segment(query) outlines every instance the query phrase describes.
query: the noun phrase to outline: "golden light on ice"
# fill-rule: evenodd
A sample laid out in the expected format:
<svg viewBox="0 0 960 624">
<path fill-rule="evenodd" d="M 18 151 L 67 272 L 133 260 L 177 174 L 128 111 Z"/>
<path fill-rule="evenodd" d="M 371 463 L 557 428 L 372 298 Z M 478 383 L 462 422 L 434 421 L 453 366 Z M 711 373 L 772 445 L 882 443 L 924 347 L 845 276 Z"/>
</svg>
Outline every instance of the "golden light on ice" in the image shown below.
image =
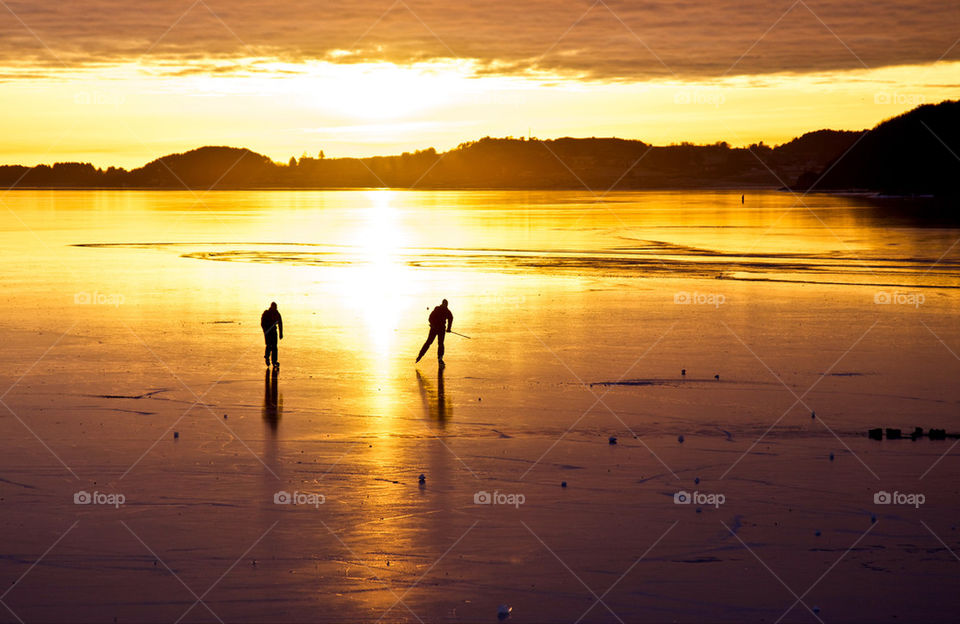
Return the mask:
<svg viewBox="0 0 960 624">
<path fill-rule="evenodd" d="M 364 324 L 370 351 L 379 360 L 384 360 L 392 350 L 396 329 L 413 292 L 415 284 L 412 278 L 412 272 L 403 259 L 403 250 L 407 243 L 400 219 L 400 211 L 391 203 L 396 191 L 377 190 L 364 193 L 370 203 L 358 215 L 354 233 L 347 240 L 356 263 L 344 273 L 342 285 L 346 298 Z"/>
</svg>

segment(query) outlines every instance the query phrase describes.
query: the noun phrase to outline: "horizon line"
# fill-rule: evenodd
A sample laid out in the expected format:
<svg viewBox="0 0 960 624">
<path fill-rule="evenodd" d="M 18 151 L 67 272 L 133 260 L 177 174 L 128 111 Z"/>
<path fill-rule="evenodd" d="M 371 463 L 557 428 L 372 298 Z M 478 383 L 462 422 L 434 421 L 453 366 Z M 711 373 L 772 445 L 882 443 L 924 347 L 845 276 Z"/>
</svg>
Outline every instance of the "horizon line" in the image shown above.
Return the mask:
<svg viewBox="0 0 960 624">
<path fill-rule="evenodd" d="M 730 149 L 746 149 L 761 145 L 774 149 L 780 147 L 809 134 L 819 132 L 867 132 L 871 128 L 863 128 L 855 130 L 830 128 L 819 128 L 804 132 L 780 143 L 767 143 L 763 140 L 748 144 L 736 145 L 724 140 L 707 143 L 699 143 L 683 140 L 659 145 L 647 142 L 642 139 L 613 136 L 574 136 L 568 135 L 545 138 L 533 136 L 485 136 L 475 139 L 460 142 L 455 146 L 442 151 L 433 146 L 391 154 L 375 154 L 360 156 L 331 156 L 324 154 L 323 160 L 360 160 L 401 157 L 405 154 L 415 154 L 433 151 L 440 155 L 449 153 L 466 146 L 485 140 L 505 140 L 546 143 L 551 141 L 572 140 L 612 140 L 641 143 L 652 148 L 660 148 L 686 146 L 699 147 L 710 147 L 724 144 Z M 146 161 L 141 165 L 129 169 L 116 165 L 96 166 L 90 161 L 69 160 L 65 161 L 41 162 L 31 165 L 20 163 L 0 163 L 0 167 L 22 167 L 33 168 L 63 164 L 72 164 L 91 165 L 98 169 L 103 169 L 111 167 L 128 171 L 134 170 L 166 157 L 182 155 L 206 148 L 222 148 L 247 151 L 267 158 L 276 165 L 288 167 L 289 159 L 279 160 L 249 147 L 221 144 L 206 144 L 180 151 L 169 152 Z M 314 157 L 303 152 L 300 156 L 290 155 L 298 161 L 302 158 L 320 159 L 319 154 L 325 150 L 319 149 Z"/>
</svg>

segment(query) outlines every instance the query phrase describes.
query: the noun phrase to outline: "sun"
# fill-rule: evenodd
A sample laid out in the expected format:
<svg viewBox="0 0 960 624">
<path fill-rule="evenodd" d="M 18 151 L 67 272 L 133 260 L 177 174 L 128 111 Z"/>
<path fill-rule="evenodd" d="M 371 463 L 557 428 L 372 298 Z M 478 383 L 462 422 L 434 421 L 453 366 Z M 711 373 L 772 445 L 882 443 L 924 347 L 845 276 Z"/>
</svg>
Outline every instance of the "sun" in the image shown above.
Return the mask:
<svg viewBox="0 0 960 624">
<path fill-rule="evenodd" d="M 389 63 L 367 63 L 369 64 L 329 65 L 323 68 L 321 74 L 309 78 L 313 85 L 311 92 L 315 106 L 335 112 L 347 117 L 365 121 L 401 119 L 443 107 L 472 89 L 467 75 L 454 64 L 439 64 L 400 66 Z"/>
</svg>

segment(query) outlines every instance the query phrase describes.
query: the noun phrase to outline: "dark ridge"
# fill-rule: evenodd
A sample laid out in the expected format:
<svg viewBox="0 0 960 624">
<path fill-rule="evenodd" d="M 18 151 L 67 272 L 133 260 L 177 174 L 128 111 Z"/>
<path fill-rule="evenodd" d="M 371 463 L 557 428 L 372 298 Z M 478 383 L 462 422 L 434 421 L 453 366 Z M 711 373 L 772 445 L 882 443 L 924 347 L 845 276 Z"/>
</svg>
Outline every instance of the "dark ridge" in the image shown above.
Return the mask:
<svg viewBox="0 0 960 624">
<path fill-rule="evenodd" d="M 183 153 L 164 156 L 133 170 L 111 167 L 101 170 L 88 163 L 58 163 L 30 168 L 18 165 L 0 166 L 0 187 L 211 189 L 325 188 L 522 189 L 588 189 L 592 190 L 666 188 L 783 188 L 796 179 L 795 188 L 805 190 L 860 190 L 899 195 L 956 195 L 954 180 L 960 172 L 960 101 L 946 101 L 936 105 L 926 105 L 882 123 L 871 130 L 855 131 L 816 130 L 773 148 L 761 143 L 737 149 L 724 142 L 709 145 L 682 144 L 656 147 L 642 141 L 613 138 L 562 138 L 549 140 L 485 137 L 440 154 L 433 148 L 398 155 L 363 158 L 325 158 L 322 150 L 316 158 L 305 156 L 281 164 L 248 149 L 222 146 L 200 148 Z"/>
<path fill-rule="evenodd" d="M 957 182 L 960 177 L 960 101 L 945 101 L 938 104 L 923 105 L 906 113 L 883 122 L 865 133 L 845 153 L 841 153 L 824 167 L 817 169 L 813 168 L 799 177 L 795 186 L 800 189 L 832 191 L 845 190 L 866 190 L 892 195 L 958 197 Z"/>
</svg>

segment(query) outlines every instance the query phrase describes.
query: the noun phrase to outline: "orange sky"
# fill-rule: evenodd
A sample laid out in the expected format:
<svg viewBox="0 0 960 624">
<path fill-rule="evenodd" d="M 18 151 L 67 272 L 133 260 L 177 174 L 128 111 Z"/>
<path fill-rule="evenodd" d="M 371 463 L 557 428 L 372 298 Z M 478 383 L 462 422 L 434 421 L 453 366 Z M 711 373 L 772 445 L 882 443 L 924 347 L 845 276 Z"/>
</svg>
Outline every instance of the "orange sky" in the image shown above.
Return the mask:
<svg viewBox="0 0 960 624">
<path fill-rule="evenodd" d="M 960 4 L 939 1 L 909 4 L 887 0 L 831 2 L 724 0 L 696 5 L 672 2 L 492 2 L 473 6 L 436 0 L 323 4 L 284 0 L 265 5 L 250 0 L 134 3 L 95 0 L 70 3 L 9 2 L 0 20 L 0 105 L 7 114 L 0 121 L 0 162 L 29 164 L 69 160 L 134 167 L 163 154 L 210 144 L 245 146 L 280 160 L 322 150 L 329 156 L 392 153 L 434 146 L 442 150 L 482 136 L 621 136 L 661 144 L 673 142 L 777 143 L 818 128 L 861 129 L 922 103 L 960 98 Z"/>
</svg>

